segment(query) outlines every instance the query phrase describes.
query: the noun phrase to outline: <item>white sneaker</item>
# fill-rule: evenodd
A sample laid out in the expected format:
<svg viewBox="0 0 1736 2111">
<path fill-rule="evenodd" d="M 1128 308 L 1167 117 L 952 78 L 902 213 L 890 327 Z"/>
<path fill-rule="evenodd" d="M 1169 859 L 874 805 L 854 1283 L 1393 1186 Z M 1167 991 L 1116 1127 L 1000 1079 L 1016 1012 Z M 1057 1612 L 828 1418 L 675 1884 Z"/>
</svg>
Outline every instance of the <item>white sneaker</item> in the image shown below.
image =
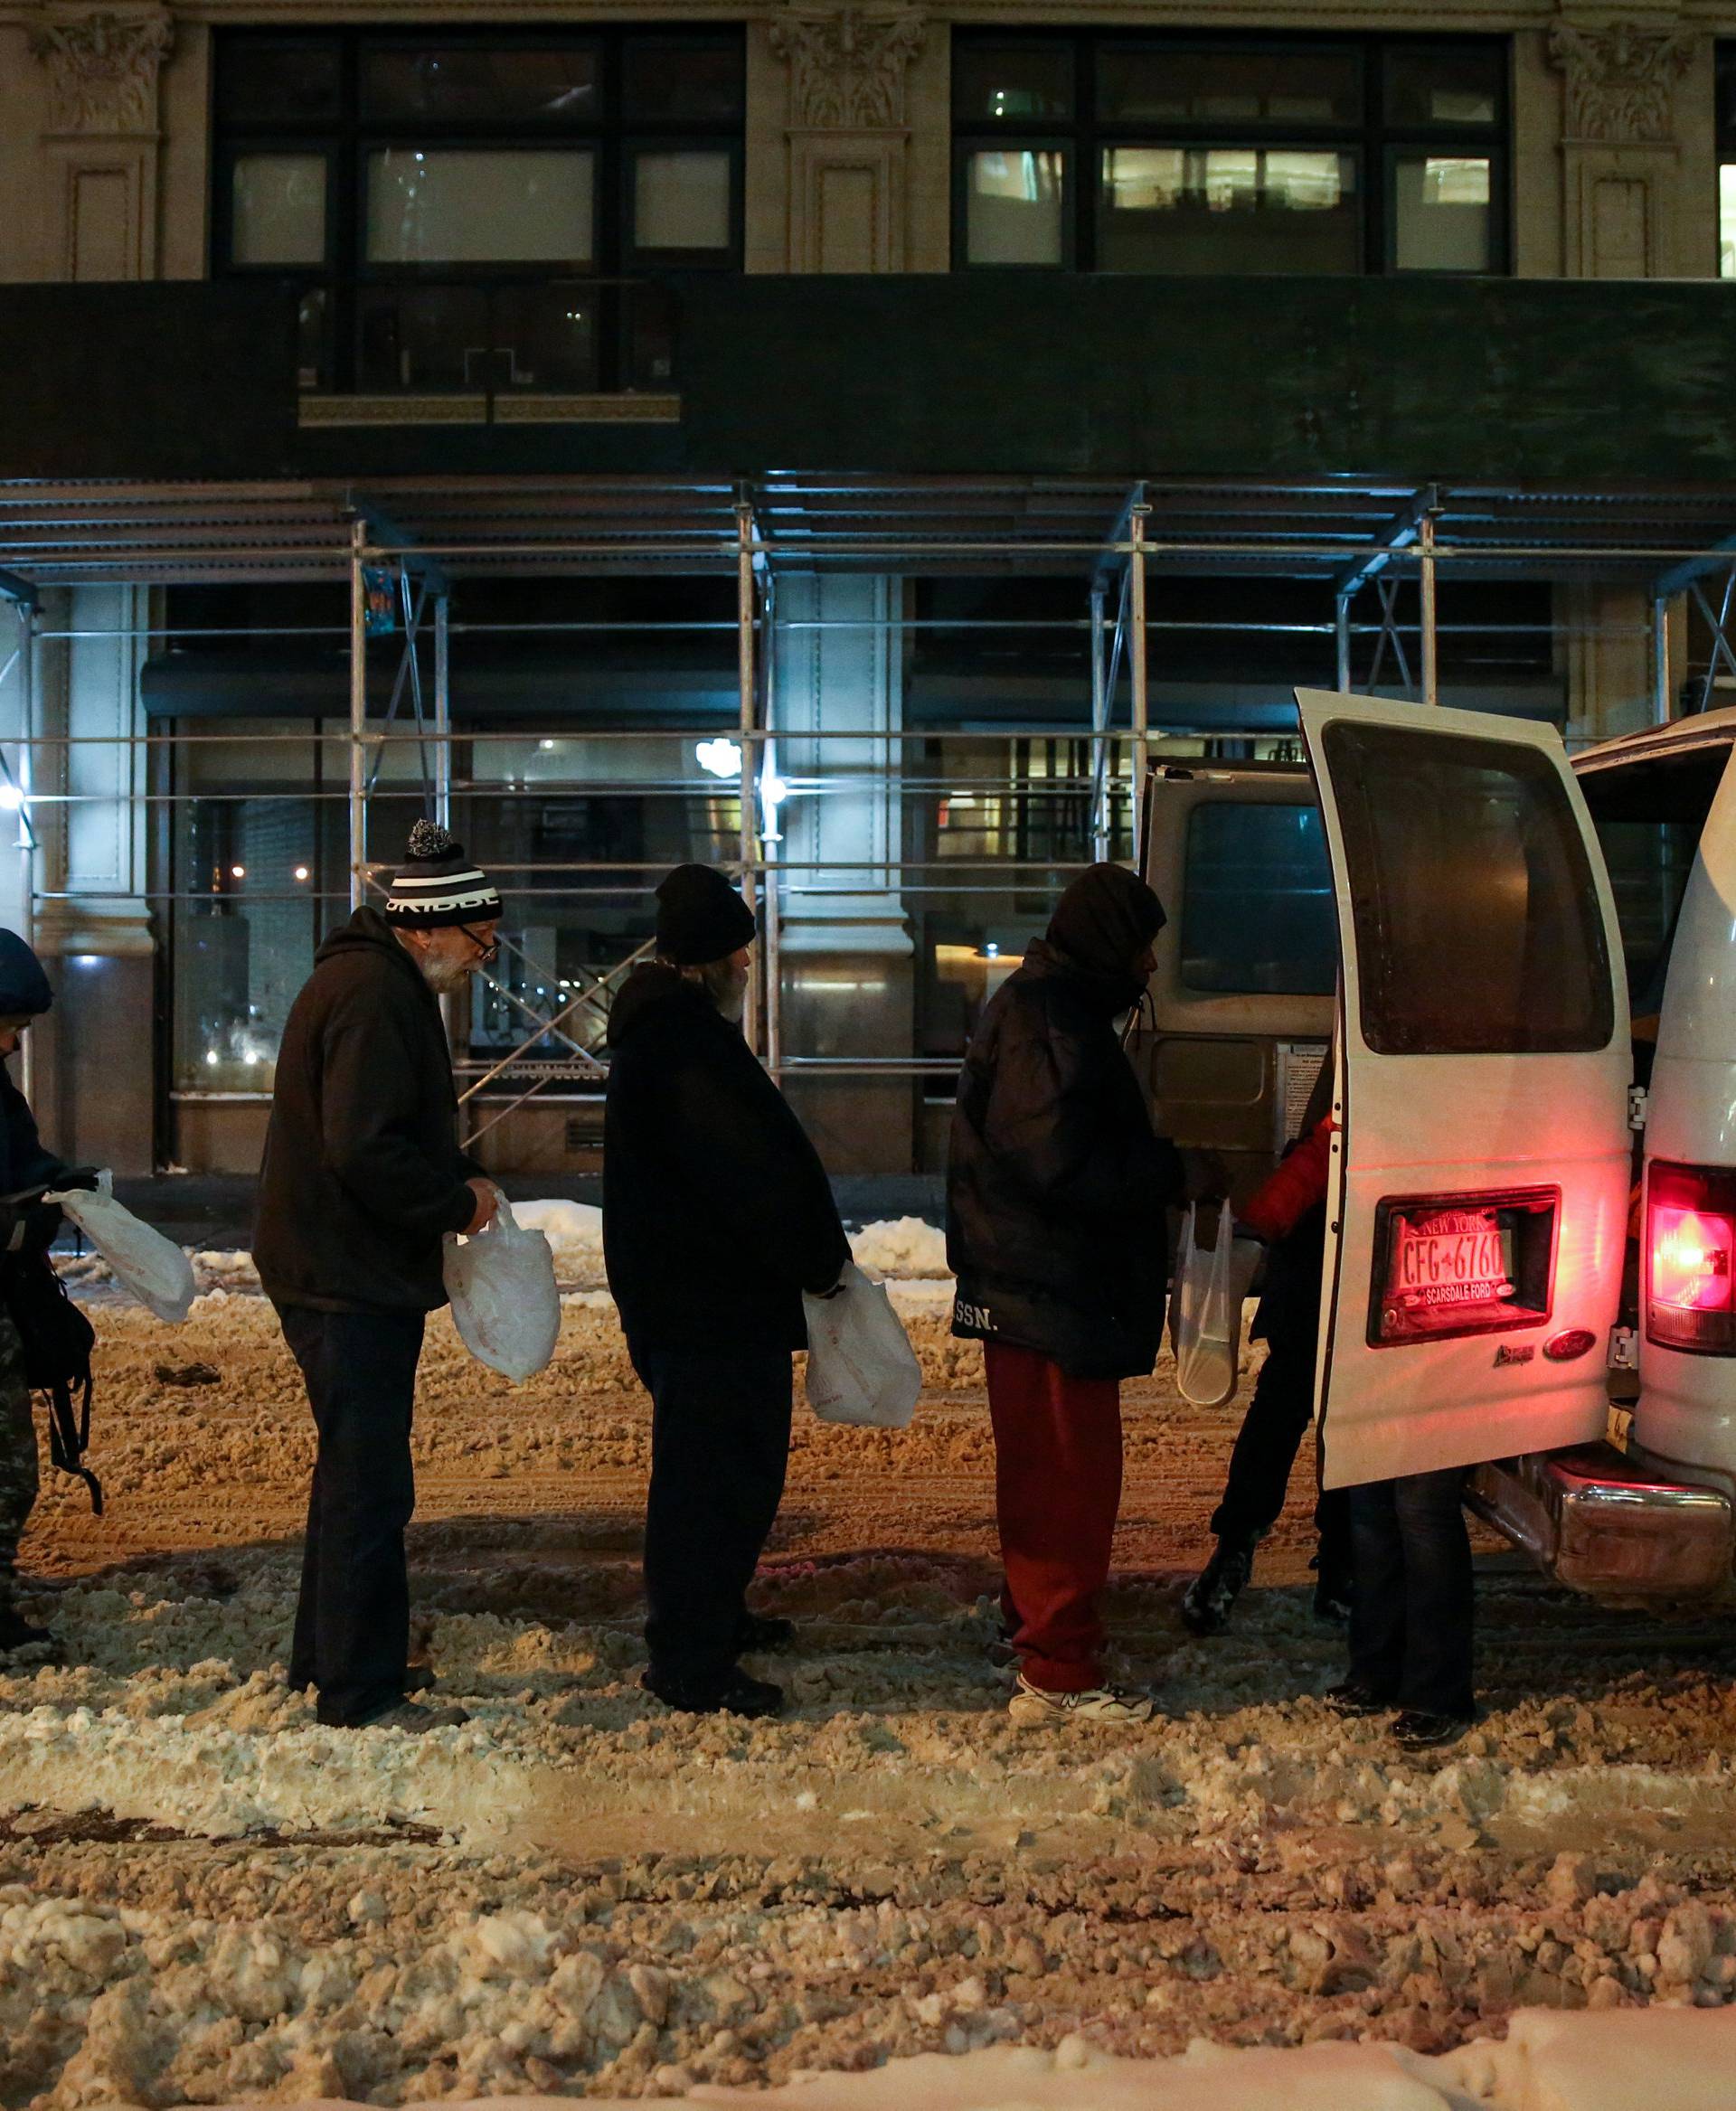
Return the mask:
<svg viewBox="0 0 1736 2111">
<path fill-rule="evenodd" d="M 1109 1725 L 1141 1723 L 1150 1719 L 1155 1706 L 1150 1695 L 1109 1686 L 1075 1692 L 1058 1692 L 1036 1687 L 1021 1672 L 1007 1710 L 1012 1720 L 1024 1725 L 1082 1720 Z"/>
</svg>

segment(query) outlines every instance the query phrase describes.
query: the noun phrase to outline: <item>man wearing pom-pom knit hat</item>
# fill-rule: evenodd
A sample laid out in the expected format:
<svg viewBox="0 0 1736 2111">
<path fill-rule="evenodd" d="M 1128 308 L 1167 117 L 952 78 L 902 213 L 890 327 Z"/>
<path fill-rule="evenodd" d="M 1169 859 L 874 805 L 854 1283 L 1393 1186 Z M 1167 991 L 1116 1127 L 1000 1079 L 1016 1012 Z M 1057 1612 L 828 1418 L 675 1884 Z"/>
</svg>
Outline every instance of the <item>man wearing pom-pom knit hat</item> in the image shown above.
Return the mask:
<svg viewBox="0 0 1736 2111">
<path fill-rule="evenodd" d="M 781 1710 L 783 1689 L 746 1673 L 737 1660 L 791 1641 L 789 1623 L 750 1612 L 744 1599 L 782 1496 L 791 1427 L 792 1351 L 807 1345 L 802 1293 L 832 1294 L 850 1255 L 826 1173 L 799 1123 L 740 1032 L 756 920 L 739 892 L 714 869 L 689 863 L 670 873 L 657 889 L 656 960 L 629 975 L 611 1008 L 604 1160 L 603 1229 L 608 1274 L 635 1367 L 654 1399 L 652 1465 L 645 1545 L 646 1689 L 678 1710 L 765 1717 Z"/>
<path fill-rule="evenodd" d="M 318 1436 L 290 1670 L 292 1687 L 317 1687 L 319 1720 L 333 1727 L 387 1726 L 415 1732 L 464 1722 L 462 1710 L 432 1708 L 407 1698 L 407 1684 L 431 1682 L 408 1673 L 409 1607 L 404 1533 L 415 1503 L 410 1441 L 415 1379 L 427 1312 L 443 1305 L 442 1237 L 481 1230 L 495 1211 L 495 1190 L 460 1150 L 449 1050 L 439 1000 L 494 957 L 501 902 L 491 882 L 441 826 L 417 822 L 383 910 L 365 904 L 324 942 L 285 1024 L 261 1175 L 253 1258 L 306 1381 Z"/>
</svg>

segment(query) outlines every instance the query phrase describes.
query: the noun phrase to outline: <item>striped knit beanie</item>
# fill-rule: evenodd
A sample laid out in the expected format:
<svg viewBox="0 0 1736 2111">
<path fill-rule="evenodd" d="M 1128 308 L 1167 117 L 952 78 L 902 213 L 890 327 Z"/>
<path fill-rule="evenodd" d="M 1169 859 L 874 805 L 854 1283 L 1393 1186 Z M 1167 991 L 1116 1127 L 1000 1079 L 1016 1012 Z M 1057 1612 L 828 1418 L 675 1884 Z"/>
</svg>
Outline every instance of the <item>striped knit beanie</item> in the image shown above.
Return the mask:
<svg viewBox="0 0 1736 2111">
<path fill-rule="evenodd" d="M 492 883 L 448 831 L 427 818 L 414 824 L 407 843 L 406 860 L 392 883 L 384 913 L 388 921 L 403 928 L 426 929 L 488 922 L 502 916 L 502 902 Z"/>
</svg>

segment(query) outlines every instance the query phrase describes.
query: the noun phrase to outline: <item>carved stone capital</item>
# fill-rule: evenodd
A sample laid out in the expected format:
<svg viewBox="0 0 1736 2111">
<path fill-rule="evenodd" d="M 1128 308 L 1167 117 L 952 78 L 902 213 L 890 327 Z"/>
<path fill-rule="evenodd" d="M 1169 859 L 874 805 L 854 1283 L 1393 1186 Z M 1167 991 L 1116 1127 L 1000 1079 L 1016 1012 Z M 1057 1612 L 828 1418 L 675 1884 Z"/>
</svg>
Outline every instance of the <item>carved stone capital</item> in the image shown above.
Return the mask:
<svg viewBox="0 0 1736 2111">
<path fill-rule="evenodd" d="M 790 68 L 790 125 L 797 129 L 870 129 L 900 127 L 904 121 L 906 69 L 926 42 L 927 28 L 923 15 L 910 8 L 863 9 L 848 6 L 821 10 L 790 6 L 772 18 L 770 45 Z"/>
<path fill-rule="evenodd" d="M 1689 35 L 1634 22 L 1610 21 L 1582 24 L 1560 20 L 1549 29 L 1548 51 L 1551 62 L 1564 74 L 1567 94 L 1567 137 L 1608 144 L 1663 143 L 1673 139 L 1675 84 L 1694 58 L 1695 40 Z"/>
<path fill-rule="evenodd" d="M 166 7 L 150 6 L 123 12 L 68 6 L 49 0 L 33 21 L 29 36 L 30 50 L 50 71 L 52 131 L 88 134 L 146 133 L 156 129 L 158 79 L 161 66 L 174 46 L 174 21 Z"/>
</svg>

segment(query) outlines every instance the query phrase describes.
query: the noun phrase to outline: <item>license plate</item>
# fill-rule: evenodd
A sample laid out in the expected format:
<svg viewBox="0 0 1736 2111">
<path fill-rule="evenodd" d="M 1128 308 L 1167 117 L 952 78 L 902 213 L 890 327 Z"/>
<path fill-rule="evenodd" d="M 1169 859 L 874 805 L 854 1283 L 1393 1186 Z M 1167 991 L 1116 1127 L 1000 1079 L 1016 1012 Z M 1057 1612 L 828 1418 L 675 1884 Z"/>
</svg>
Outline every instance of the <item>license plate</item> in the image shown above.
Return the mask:
<svg viewBox="0 0 1736 2111">
<path fill-rule="evenodd" d="M 1391 1301 L 1403 1309 L 1421 1310 L 1493 1302 L 1512 1297 L 1510 1238 L 1501 1228 L 1495 1210 L 1448 1211 L 1413 1220 L 1400 1217 L 1394 1226 L 1388 1293 Z"/>
</svg>

